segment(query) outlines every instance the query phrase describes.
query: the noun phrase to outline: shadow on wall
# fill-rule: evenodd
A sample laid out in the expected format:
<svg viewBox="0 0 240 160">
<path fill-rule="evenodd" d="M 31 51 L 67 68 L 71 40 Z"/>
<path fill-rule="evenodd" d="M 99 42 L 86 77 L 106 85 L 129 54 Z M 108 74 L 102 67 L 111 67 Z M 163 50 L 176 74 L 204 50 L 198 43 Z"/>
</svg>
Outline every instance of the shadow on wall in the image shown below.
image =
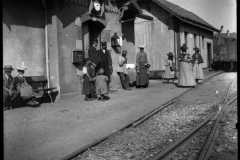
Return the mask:
<svg viewBox="0 0 240 160">
<path fill-rule="evenodd" d="M 45 26 L 45 8 L 44 8 L 42 0 L 33 0 L 35 1 L 29 0 L 20 1 L 18 0 L 3 0 L 3 18 L 2 23 L 6 25 L 11 32 L 11 25 L 23 26 L 35 28 L 44 28 Z M 88 11 L 88 7 L 81 6 L 77 4 L 69 2 L 64 3 L 64 8 L 60 9 L 60 4 L 59 0 L 45 0 L 47 8 L 48 19 L 47 23 L 52 25 L 52 17 L 56 15 L 61 22 L 64 28 L 75 21 L 75 16 L 80 16 Z"/>
</svg>

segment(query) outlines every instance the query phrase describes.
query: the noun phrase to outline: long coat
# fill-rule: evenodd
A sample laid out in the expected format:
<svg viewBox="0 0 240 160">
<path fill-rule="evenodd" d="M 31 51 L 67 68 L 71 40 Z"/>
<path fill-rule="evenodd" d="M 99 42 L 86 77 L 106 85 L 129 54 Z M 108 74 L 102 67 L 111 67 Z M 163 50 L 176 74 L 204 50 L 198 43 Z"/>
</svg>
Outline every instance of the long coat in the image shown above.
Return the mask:
<svg viewBox="0 0 240 160">
<path fill-rule="evenodd" d="M 107 76 L 103 75 L 99 75 L 95 77 L 91 80 L 95 81 L 96 90 L 96 94 L 99 95 L 107 94 L 108 92 L 108 86 L 107 81 L 109 80 Z"/>
<path fill-rule="evenodd" d="M 148 55 L 144 52 L 138 52 L 136 56 L 136 67 L 139 72 L 135 75 L 137 76 L 136 79 L 136 85 L 147 85 L 149 82 L 148 69 L 145 64 L 148 63 L 147 56 Z"/>
<path fill-rule="evenodd" d="M 5 74 L 3 74 L 3 105 L 5 105 L 7 107 L 11 106 L 11 101 L 13 96 L 14 97 L 16 93 L 17 92 L 14 92 L 14 80 L 12 76 L 10 74 L 7 80 L 7 78 Z M 15 93 L 12 94 L 14 95 L 10 96 L 9 93 L 10 91 Z"/>
<path fill-rule="evenodd" d="M 99 51 L 99 60 L 100 68 L 103 68 L 104 70 L 104 75 L 105 75 L 109 78 L 113 71 L 112 66 L 112 60 L 111 55 L 109 50 L 105 50 L 105 54 L 102 49 L 100 50 Z"/>
<path fill-rule="evenodd" d="M 90 46 L 90 47 L 88 51 L 89 58 L 90 60 L 93 64 L 95 68 L 95 72 L 98 70 L 99 66 L 99 61 L 100 63 L 98 51 L 97 50 L 94 46 Z"/>
</svg>

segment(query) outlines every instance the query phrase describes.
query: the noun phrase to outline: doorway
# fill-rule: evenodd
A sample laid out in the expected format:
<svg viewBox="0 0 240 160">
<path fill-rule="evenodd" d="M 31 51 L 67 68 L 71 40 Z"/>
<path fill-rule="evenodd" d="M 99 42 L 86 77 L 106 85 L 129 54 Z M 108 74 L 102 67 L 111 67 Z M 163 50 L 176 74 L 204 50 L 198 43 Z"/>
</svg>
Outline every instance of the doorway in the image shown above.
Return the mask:
<svg viewBox="0 0 240 160">
<path fill-rule="evenodd" d="M 207 43 L 207 56 L 208 60 L 207 65 L 208 68 L 211 68 L 212 56 L 212 47 L 211 43 Z"/>
<path fill-rule="evenodd" d="M 98 43 L 97 50 L 101 49 L 101 32 L 102 32 L 104 28 L 97 23 L 99 22 L 89 22 L 89 30 L 90 38 L 89 36 L 90 42 L 90 47 L 93 43 L 93 40 L 98 39 Z"/>
</svg>

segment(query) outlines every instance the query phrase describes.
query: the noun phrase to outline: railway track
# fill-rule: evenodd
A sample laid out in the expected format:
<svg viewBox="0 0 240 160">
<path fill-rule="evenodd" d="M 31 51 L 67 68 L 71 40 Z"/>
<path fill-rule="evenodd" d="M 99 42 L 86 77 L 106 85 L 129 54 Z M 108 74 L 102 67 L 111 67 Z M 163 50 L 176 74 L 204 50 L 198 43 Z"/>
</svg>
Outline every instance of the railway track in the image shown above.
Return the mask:
<svg viewBox="0 0 240 160">
<path fill-rule="evenodd" d="M 223 104 L 218 104 L 220 110 L 212 114 L 206 119 L 204 121 L 194 128 L 180 139 L 169 146 L 162 151 L 153 156 L 151 159 L 148 160 L 162 160 L 170 157 L 170 155 L 174 153 L 176 150 L 180 148 L 184 145 L 196 134 L 209 122 L 214 119 L 215 119 L 210 131 L 210 132 L 198 156 L 197 160 L 208 160 L 206 159 L 210 156 L 214 143 L 214 141 L 216 137 L 218 134 L 218 127 L 219 123 L 226 115 L 228 106 L 232 103 L 237 99 L 237 96 L 229 100 L 230 92 L 232 88 L 233 84 L 236 79 L 237 78 L 235 78 L 229 88 L 225 98 L 223 102 Z"/>
<path fill-rule="evenodd" d="M 136 121 L 130 123 L 121 129 L 117 131 L 115 131 L 108 135 L 99 139 L 84 147 L 62 158 L 61 160 L 67 160 L 72 159 L 77 156 L 81 154 L 87 150 L 93 147 L 106 140 L 110 137 L 118 132 L 119 132 L 127 128 L 134 128 L 136 127 L 148 119 L 155 114 L 159 112 L 169 106 L 171 106 L 171 104 L 175 103 L 178 98 L 179 97 L 183 94 L 184 94 L 189 91 L 193 89 L 191 88 L 177 97 L 173 99 L 161 106 L 155 110 L 149 113 L 142 117 L 141 116 L 138 120 L 134 120 Z M 205 124 L 214 117 L 216 117 L 216 112 L 209 117 L 209 120 L 204 121 Z M 196 88 L 207 82 L 211 77 L 207 80 L 206 80 L 198 86 Z M 220 111 L 218 111 L 218 116 L 220 113 Z"/>
</svg>

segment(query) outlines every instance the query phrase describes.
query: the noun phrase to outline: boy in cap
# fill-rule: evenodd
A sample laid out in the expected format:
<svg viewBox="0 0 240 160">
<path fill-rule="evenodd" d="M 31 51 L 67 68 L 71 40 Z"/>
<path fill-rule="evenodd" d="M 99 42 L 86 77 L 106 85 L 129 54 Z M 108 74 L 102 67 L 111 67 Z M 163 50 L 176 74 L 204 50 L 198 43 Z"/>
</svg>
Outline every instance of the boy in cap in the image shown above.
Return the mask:
<svg viewBox="0 0 240 160">
<path fill-rule="evenodd" d="M 128 70 L 126 68 L 127 61 L 126 54 L 127 56 L 127 51 L 125 50 L 123 50 L 121 55 L 118 58 L 117 74 L 121 77 L 120 78 L 123 89 L 127 90 L 131 90 L 131 88 L 129 88 L 129 79 Z"/>
<path fill-rule="evenodd" d="M 105 100 L 109 100 L 109 97 L 107 96 L 108 94 L 108 89 L 109 91 L 107 81 L 109 80 L 107 76 L 104 75 L 104 69 L 100 68 L 98 75 L 90 80 L 91 81 L 95 81 L 96 92 L 98 99 L 99 100 L 103 101 Z"/>
<path fill-rule="evenodd" d="M 6 108 L 8 109 L 12 109 L 12 103 L 11 105 L 12 98 L 14 95 L 14 80 L 11 74 L 14 69 L 13 69 L 11 65 L 5 65 L 3 69 L 4 70 L 3 77 L 3 108 L 6 109 Z"/>
</svg>

